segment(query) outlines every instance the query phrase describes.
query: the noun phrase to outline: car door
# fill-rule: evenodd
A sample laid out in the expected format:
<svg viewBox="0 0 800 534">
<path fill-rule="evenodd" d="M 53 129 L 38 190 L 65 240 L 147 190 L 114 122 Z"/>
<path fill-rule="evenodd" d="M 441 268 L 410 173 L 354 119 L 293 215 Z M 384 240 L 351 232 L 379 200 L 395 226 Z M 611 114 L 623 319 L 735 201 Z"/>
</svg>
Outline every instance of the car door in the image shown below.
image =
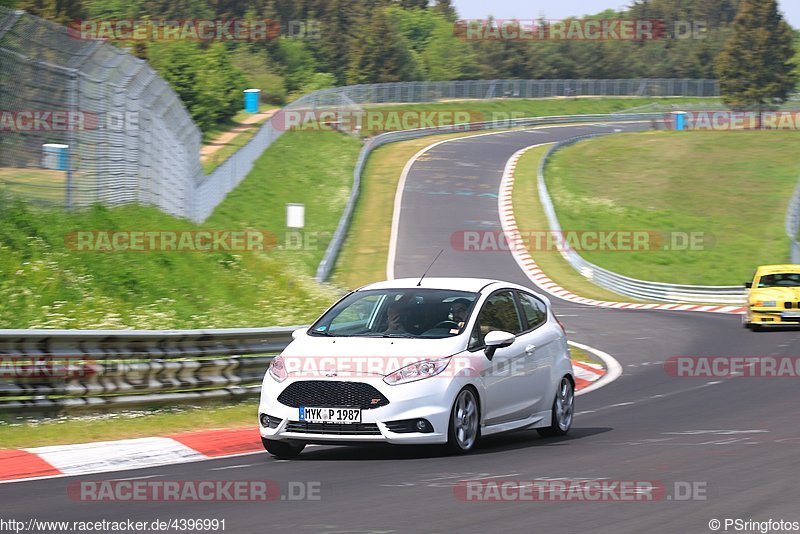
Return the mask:
<svg viewBox="0 0 800 534">
<path fill-rule="evenodd" d="M 526 417 L 526 398 L 524 374 L 519 371 L 524 368 L 524 345 L 516 338 L 513 344 L 507 347 L 497 349 L 491 361 L 486 360 L 484 369 L 481 375 L 485 387 L 483 407 L 485 424 L 491 425 L 513 421 Z M 485 351 L 484 337 L 489 332 L 499 330 L 517 334 L 523 331 L 513 290 L 498 290 L 487 298 L 480 310 L 471 334 L 469 351 Z"/>
<path fill-rule="evenodd" d="M 548 313 L 546 304 L 533 295 L 522 291 L 517 291 L 521 312 L 524 330 L 519 337 L 520 342 L 524 349 L 525 386 L 528 396 L 530 414 L 548 410 L 551 400 L 550 395 L 552 376 L 552 369 L 560 347 L 558 331 L 547 321 Z"/>
</svg>

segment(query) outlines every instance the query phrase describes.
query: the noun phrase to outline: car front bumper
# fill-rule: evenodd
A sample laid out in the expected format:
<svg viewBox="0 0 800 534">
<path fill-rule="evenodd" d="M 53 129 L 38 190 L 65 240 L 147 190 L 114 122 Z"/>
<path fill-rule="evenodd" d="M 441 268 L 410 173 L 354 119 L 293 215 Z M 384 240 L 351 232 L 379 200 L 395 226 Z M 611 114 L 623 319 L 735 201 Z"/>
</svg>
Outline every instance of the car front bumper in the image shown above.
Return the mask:
<svg viewBox="0 0 800 534">
<path fill-rule="evenodd" d="M 414 382 L 396 385 L 388 385 L 379 377 L 335 378 L 327 379 L 313 378 L 319 380 L 358 382 L 371 385 L 390 401 L 387 405 L 374 408 L 361 408 L 361 426 L 355 431 L 356 427 L 330 423 L 309 425 L 302 431 L 299 414 L 299 408 L 285 405 L 278 401 L 281 392 L 295 382 L 304 380 L 290 378 L 279 384 L 268 375 L 263 384 L 259 409 L 259 427 L 262 438 L 279 441 L 294 441 L 310 443 L 349 443 L 353 442 L 403 444 L 439 444 L 446 443 L 451 408 L 457 393 L 462 386 L 451 378 L 445 378 L 436 376 Z M 434 429 L 430 432 L 394 432 L 387 427 L 387 422 L 426 419 Z M 264 426 L 261 421 L 261 414 L 267 414 L 275 422 L 280 421 L 274 429 Z"/>
<path fill-rule="evenodd" d="M 787 326 L 796 325 L 800 325 L 800 311 L 796 310 L 755 310 L 751 308 L 747 314 L 747 322 L 759 325 L 783 325 Z"/>
</svg>

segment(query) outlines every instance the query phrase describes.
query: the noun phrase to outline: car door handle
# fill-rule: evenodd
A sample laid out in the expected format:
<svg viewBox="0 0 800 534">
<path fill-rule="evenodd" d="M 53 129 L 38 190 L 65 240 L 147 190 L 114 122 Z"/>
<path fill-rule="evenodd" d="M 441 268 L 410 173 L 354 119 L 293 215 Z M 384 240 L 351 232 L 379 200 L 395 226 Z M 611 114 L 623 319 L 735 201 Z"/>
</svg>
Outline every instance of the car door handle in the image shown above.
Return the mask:
<svg viewBox="0 0 800 534">
<path fill-rule="evenodd" d="M 525 347 L 525 352 L 530 355 L 531 354 L 535 351 L 536 347 L 535 345 L 531 344 L 530 344 Z"/>
</svg>

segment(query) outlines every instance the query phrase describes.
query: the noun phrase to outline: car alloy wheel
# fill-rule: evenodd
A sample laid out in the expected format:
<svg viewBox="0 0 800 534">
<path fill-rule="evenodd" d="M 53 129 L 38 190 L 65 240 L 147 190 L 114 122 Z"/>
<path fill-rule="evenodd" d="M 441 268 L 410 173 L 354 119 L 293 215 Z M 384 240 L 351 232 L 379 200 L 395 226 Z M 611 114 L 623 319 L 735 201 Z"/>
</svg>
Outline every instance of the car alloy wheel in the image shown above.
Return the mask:
<svg viewBox="0 0 800 534">
<path fill-rule="evenodd" d="M 562 436 L 567 434 L 572 424 L 574 413 L 574 388 L 570 379 L 565 375 L 561 380 L 557 389 L 552 409 L 551 424 L 549 427 L 537 429 L 540 435 L 545 437 Z"/>
<path fill-rule="evenodd" d="M 477 398 L 473 390 L 469 388 L 465 388 L 460 391 L 455 400 L 451 414 L 448 437 L 448 444 L 451 450 L 455 452 L 467 452 L 473 448 L 479 436 L 479 410 Z"/>
</svg>

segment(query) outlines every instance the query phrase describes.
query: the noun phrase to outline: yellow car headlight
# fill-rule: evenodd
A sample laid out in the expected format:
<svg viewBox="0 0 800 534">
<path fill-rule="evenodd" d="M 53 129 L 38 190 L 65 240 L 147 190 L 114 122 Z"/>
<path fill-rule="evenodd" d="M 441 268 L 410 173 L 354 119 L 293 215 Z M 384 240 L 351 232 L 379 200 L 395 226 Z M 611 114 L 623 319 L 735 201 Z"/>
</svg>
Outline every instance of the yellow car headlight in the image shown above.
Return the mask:
<svg viewBox="0 0 800 534">
<path fill-rule="evenodd" d="M 755 307 L 775 307 L 777 306 L 777 302 L 775 301 L 756 301 L 754 304 Z"/>
</svg>

